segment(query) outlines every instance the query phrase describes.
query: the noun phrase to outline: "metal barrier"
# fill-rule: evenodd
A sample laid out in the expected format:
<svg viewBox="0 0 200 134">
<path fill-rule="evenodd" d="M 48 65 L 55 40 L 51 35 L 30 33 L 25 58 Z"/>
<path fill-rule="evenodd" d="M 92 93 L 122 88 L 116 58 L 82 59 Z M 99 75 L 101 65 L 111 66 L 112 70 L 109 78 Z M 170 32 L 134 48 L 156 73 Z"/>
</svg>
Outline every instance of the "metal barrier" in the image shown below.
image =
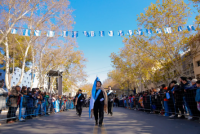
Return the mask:
<svg viewBox="0 0 200 134">
<path fill-rule="evenodd" d="M 132 109 L 143 111 L 151 113 L 160 114 L 165 116 L 169 116 L 174 115 L 172 116 L 178 117 L 178 115 L 182 118 L 188 117 L 192 117 L 198 119 L 200 116 L 200 112 L 197 107 L 197 102 L 195 101 L 196 93 L 196 89 L 188 89 L 184 91 L 168 92 L 161 94 L 155 93 L 157 94 L 151 95 L 145 95 L 135 96 L 133 100 L 131 101 L 130 105 Z M 124 107 L 127 107 L 128 109 L 127 103 L 128 102 L 124 101 Z"/>
<path fill-rule="evenodd" d="M 5 97 L 0 94 L 0 125 L 2 120 L 7 122 L 12 121 L 24 121 L 27 119 L 32 119 L 32 117 L 41 116 L 47 116 L 52 113 L 63 111 L 65 111 L 66 108 L 67 110 L 67 106 L 63 99 L 58 99 L 53 102 L 52 99 L 52 98 L 47 97 L 43 97 L 43 99 L 39 99 L 35 96 L 29 95 L 17 96 L 13 96 Z M 74 108 L 73 101 L 72 102 L 69 107 L 70 109 Z M 7 99 L 7 104 L 6 102 Z"/>
</svg>

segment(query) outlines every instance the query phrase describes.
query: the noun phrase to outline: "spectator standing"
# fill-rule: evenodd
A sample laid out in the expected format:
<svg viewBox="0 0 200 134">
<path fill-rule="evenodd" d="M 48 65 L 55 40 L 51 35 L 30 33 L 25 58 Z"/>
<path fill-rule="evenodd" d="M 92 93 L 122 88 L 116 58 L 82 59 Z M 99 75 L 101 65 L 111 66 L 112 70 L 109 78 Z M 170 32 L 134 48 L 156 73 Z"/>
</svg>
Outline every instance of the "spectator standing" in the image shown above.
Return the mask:
<svg viewBox="0 0 200 134">
<path fill-rule="evenodd" d="M 181 90 L 183 93 L 183 102 L 186 113 L 190 112 L 189 113 L 190 117 L 192 115 L 191 110 L 188 105 L 188 103 L 190 100 L 190 95 L 186 93 L 188 92 L 183 92 L 186 91 L 184 90 L 190 87 L 190 84 L 188 82 L 186 77 L 180 77 L 181 86 Z"/>
<path fill-rule="evenodd" d="M 184 114 L 183 103 L 183 92 L 178 84 L 177 83 L 174 87 L 172 93 L 173 91 L 175 106 L 175 115 L 170 116 L 171 119 L 175 119 L 178 118 L 178 115 L 179 112 L 180 110 L 182 115 L 181 118 L 185 118 L 183 114 Z"/>
<path fill-rule="evenodd" d="M 192 77 L 189 77 L 188 80 L 189 85 L 192 86 Z"/>
<path fill-rule="evenodd" d="M 197 107 L 200 112 L 200 80 L 199 80 L 195 83 L 197 84 L 197 88 L 196 93 L 195 100 L 197 103 Z"/>
<path fill-rule="evenodd" d="M 197 79 L 192 79 L 191 84 L 192 82 L 192 86 L 188 87 L 187 86 L 184 90 L 186 97 L 187 104 L 190 115 L 188 116 L 188 120 L 194 120 L 199 118 L 194 117 L 194 118 L 191 116 L 200 116 L 198 115 L 199 113 L 196 107 L 196 102 L 194 97 L 196 93 L 197 92 L 194 92 L 197 87 L 196 85 Z"/>
<path fill-rule="evenodd" d="M 26 117 L 25 113 L 28 113 L 26 111 L 27 103 L 27 99 L 28 99 L 26 95 L 27 95 L 27 87 L 25 86 L 23 86 L 21 92 L 21 93 L 23 96 L 22 104 L 21 109 L 21 117 L 22 117 L 20 121 L 24 121 L 24 120 Z M 20 100 L 21 100 L 21 99 L 20 98 Z"/>
<path fill-rule="evenodd" d="M 3 89 L 4 83 L 4 81 L 0 81 L 0 115 L 2 111 L 5 107 L 6 109 L 6 99 L 8 95 L 9 95 L 11 94 Z M 1 122 L 0 124 L 1 126 Z"/>
<path fill-rule="evenodd" d="M 20 88 L 21 90 L 20 86 L 15 86 L 17 87 L 13 87 L 13 90 L 12 88 L 11 93 L 8 101 L 12 102 L 11 103 L 11 106 L 10 104 L 9 109 L 7 115 L 7 119 L 8 117 L 7 123 L 14 123 L 15 120 L 16 122 L 16 113 L 18 104 L 17 103 L 20 96 L 22 96 L 20 92 Z"/>
</svg>

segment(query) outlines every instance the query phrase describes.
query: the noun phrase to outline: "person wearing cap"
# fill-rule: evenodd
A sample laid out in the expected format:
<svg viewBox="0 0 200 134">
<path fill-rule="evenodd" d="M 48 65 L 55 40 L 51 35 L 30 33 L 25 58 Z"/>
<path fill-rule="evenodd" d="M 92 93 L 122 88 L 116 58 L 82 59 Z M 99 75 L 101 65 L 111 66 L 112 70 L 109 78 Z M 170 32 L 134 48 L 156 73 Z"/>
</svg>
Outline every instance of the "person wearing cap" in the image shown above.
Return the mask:
<svg viewBox="0 0 200 134">
<path fill-rule="evenodd" d="M 79 118 L 81 116 L 82 112 L 82 106 L 85 99 L 84 94 L 83 96 L 82 91 L 83 90 L 79 89 L 78 93 L 75 97 L 76 100 L 75 105 L 76 103 L 76 108 Z"/>
<path fill-rule="evenodd" d="M 108 115 L 109 113 L 112 117 L 113 113 L 113 101 L 115 96 L 112 90 L 111 91 L 111 86 L 109 86 L 107 91 L 108 103 Z"/>
</svg>

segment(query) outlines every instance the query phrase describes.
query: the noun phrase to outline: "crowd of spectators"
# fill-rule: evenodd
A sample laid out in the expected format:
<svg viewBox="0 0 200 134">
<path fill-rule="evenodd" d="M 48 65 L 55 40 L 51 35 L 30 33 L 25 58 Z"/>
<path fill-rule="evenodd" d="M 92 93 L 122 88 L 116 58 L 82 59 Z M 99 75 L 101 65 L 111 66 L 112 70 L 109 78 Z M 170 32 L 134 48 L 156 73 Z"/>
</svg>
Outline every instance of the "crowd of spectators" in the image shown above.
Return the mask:
<svg viewBox="0 0 200 134">
<path fill-rule="evenodd" d="M 51 94 L 48 92 L 42 92 L 39 88 L 35 88 L 31 89 L 24 86 L 22 88 L 19 86 L 12 87 L 12 91 L 8 92 L 3 89 L 4 83 L 3 81 L 0 81 L 0 118 L 1 116 L 2 109 L 3 110 L 7 111 L 7 117 L 2 118 L 8 121 L 6 122 L 9 123 L 13 123 L 17 121 L 17 120 L 21 121 L 25 121 L 27 119 L 31 119 L 34 117 L 45 115 L 48 115 L 52 113 L 60 112 L 64 111 L 68 109 L 74 109 L 74 98 L 70 97 L 63 96 L 55 94 Z M 16 114 L 18 110 L 18 117 Z"/>
<path fill-rule="evenodd" d="M 151 113 L 155 113 L 167 116 L 172 119 L 182 118 L 183 119 L 187 118 L 189 120 L 198 120 L 200 116 L 200 80 L 183 77 L 180 77 L 180 78 L 179 82 L 175 81 L 176 80 L 171 81 L 169 85 L 162 84 L 159 88 L 155 89 L 152 88 L 152 89 L 141 92 L 134 95 L 127 96 L 123 98 L 124 106 L 127 108 L 133 108 L 136 110 L 144 110 Z"/>
</svg>

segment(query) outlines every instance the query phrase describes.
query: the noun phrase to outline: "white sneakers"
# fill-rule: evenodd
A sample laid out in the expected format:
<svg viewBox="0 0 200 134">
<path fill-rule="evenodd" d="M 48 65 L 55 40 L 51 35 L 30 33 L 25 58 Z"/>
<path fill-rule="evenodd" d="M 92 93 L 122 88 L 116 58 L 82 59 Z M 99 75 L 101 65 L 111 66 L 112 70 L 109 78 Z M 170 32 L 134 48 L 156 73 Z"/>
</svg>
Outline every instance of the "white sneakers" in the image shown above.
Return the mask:
<svg viewBox="0 0 200 134">
<path fill-rule="evenodd" d="M 188 116 L 188 120 L 192 120 L 193 118 L 194 117 Z"/>
</svg>

